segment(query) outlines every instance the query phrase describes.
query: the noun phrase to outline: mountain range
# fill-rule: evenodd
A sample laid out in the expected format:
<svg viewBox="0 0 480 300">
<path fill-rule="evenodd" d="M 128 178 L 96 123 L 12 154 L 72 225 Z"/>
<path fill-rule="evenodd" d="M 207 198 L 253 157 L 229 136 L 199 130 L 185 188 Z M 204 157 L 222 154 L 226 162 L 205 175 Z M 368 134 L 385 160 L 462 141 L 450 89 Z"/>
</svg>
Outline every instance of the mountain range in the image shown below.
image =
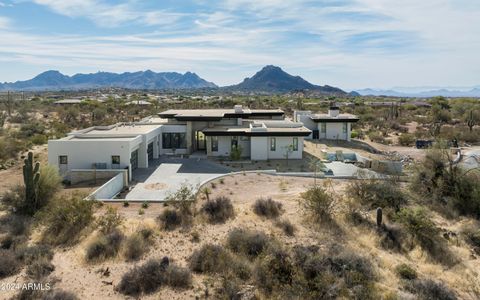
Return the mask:
<svg viewBox="0 0 480 300">
<path fill-rule="evenodd" d="M 284 93 L 298 91 L 311 91 L 322 94 L 331 95 L 346 95 L 346 92 L 338 88 L 326 85 L 320 86 L 310 83 L 299 76 L 293 76 L 285 72 L 279 67 L 270 65 L 263 68 L 253 76 L 236 85 L 229 86 L 220 88 L 216 85 L 201 78 L 195 73 L 187 72 L 184 74 L 173 72 L 168 72 L 156 73 L 150 70 L 130 73 L 128 72 L 119 74 L 106 72 L 102 72 L 87 74 L 77 74 L 72 76 L 68 76 L 53 70 L 42 73 L 32 79 L 24 81 L 19 81 L 12 83 L 0 83 L 0 90 L 25 91 L 41 91 L 74 90 L 114 87 L 130 89 L 148 89 L 152 90 L 171 89 L 191 89 L 210 88 L 214 89 L 218 88 L 227 92 Z"/>
<path fill-rule="evenodd" d="M 0 90 L 33 91 L 62 90 L 75 90 L 110 87 L 116 87 L 130 89 L 182 89 L 205 88 L 216 88 L 217 86 L 213 83 L 200 78 L 197 74 L 189 72 L 182 74 L 175 72 L 166 72 L 156 73 L 150 70 L 130 73 L 126 72 L 121 74 L 105 72 L 100 72 L 89 74 L 78 74 L 71 76 L 65 75 L 57 71 L 50 70 L 42 73 L 32 79 L 24 81 L 18 81 L 14 83 L 0 83 Z"/>
<path fill-rule="evenodd" d="M 365 89 L 356 90 L 357 93 L 363 96 L 379 96 L 402 97 L 429 98 L 438 96 L 449 97 L 480 97 L 480 87 L 472 87 L 470 88 L 422 88 L 396 88 L 385 90 L 369 89 L 371 88 Z"/>
</svg>

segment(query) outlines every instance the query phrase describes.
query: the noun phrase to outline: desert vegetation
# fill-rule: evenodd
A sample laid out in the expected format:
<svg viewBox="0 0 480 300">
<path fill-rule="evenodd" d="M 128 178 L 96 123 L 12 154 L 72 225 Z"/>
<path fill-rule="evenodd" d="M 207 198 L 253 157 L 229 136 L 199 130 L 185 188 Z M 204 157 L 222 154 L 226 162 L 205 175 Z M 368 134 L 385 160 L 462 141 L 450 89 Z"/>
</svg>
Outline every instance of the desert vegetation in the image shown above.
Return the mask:
<svg viewBox="0 0 480 300">
<path fill-rule="evenodd" d="M 449 147 L 454 139 L 461 145 L 479 143 L 478 102 L 467 99 L 430 99 L 425 102 L 431 106 L 418 106 L 401 99 L 355 98 L 308 98 L 293 102 L 282 96 L 229 96 L 221 100 L 201 101 L 186 97 L 174 104 L 158 103 L 155 107 L 145 108 L 126 107 L 126 99 L 96 103 L 92 101 L 69 107 L 52 106 L 52 100 L 40 99 L 14 104 L 9 113 L 4 113 L 0 136 L 0 167 L 12 172 L 17 167 L 21 183 L 2 190 L 0 220 L 0 278 L 1 282 L 21 281 L 56 282 L 50 292 L 12 292 L 8 296 L 14 299 L 65 299 L 145 297 L 173 299 L 195 298 L 246 299 L 478 299 L 480 295 L 478 272 L 480 251 L 480 192 L 478 171 L 461 169 Z M 137 119 L 167 108 L 220 108 L 241 104 L 254 108 L 283 108 L 289 116 L 297 108 L 324 112 L 331 101 L 354 104 L 342 107 L 342 111 L 357 114 L 360 118 L 352 133 L 356 139 L 373 144 L 389 144 L 411 150 L 417 139 L 434 140 L 434 147 L 421 153 L 426 157 L 410 163 L 404 175 L 390 179 L 365 177 L 360 180 L 335 180 L 296 178 L 289 180 L 267 175 L 249 174 L 230 175 L 200 187 L 186 185 L 168 197 L 166 204 L 128 202 L 104 205 L 84 199 L 86 195 L 66 189 L 56 171 L 45 164 L 38 150 L 29 155 L 27 149 L 38 149 L 48 138 L 61 137 L 73 129 Z M 366 102 L 382 100 L 396 102 L 391 106 L 373 107 Z M 25 178 L 21 169 L 25 164 L 27 172 Z M 85 285 L 93 287 L 85 293 Z"/>
</svg>

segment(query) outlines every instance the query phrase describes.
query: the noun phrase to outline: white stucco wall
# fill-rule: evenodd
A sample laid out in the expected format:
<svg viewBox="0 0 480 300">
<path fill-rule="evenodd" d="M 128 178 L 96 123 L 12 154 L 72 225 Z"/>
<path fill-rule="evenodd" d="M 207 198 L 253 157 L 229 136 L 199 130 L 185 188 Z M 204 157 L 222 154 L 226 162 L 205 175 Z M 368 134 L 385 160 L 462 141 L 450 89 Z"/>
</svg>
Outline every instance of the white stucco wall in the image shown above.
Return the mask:
<svg viewBox="0 0 480 300">
<path fill-rule="evenodd" d="M 133 149 L 138 147 L 142 140 L 141 136 L 129 140 L 83 140 L 79 139 L 67 140 L 50 140 L 48 143 L 48 163 L 59 168 L 59 156 L 67 155 L 68 159 L 67 170 L 76 169 L 92 169 L 94 163 L 106 163 L 107 168 L 112 168 L 111 161 L 111 155 L 120 155 L 120 168 L 124 168 L 130 166 L 130 154 Z"/>
<path fill-rule="evenodd" d="M 350 140 L 350 132 L 351 124 L 347 122 L 347 133 L 343 133 L 343 124 L 345 123 L 339 122 L 333 122 L 331 123 L 326 123 L 326 132 L 322 133 L 321 129 L 322 123 L 318 123 L 319 137 L 321 139 L 342 140 Z"/>
<path fill-rule="evenodd" d="M 251 160 L 268 160 L 268 149 L 269 151 L 268 137 L 251 137 Z"/>
<path fill-rule="evenodd" d="M 293 144 L 293 137 L 275 137 L 276 143 L 276 147 L 275 151 L 271 151 L 270 144 L 272 137 L 268 137 L 268 159 L 286 159 L 287 147 Z M 303 150 L 303 137 L 298 137 L 298 151 L 293 151 L 289 153 L 289 159 L 301 159 Z"/>
</svg>

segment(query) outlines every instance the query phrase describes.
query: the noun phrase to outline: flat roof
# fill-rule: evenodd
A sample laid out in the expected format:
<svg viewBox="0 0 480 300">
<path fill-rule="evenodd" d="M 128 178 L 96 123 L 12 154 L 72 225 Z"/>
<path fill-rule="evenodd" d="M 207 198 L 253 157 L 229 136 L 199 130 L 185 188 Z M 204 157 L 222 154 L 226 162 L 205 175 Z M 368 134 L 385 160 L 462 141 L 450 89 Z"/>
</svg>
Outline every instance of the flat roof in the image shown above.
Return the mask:
<svg viewBox="0 0 480 300">
<path fill-rule="evenodd" d="M 221 120 L 222 118 L 233 117 L 263 116 L 276 115 L 282 115 L 285 113 L 279 109 L 256 109 L 252 110 L 247 108 L 242 108 L 241 112 L 233 109 L 182 109 L 178 110 L 174 109 L 165 111 L 158 114 L 161 118 L 174 118 L 178 120 L 183 120 L 187 121 L 192 120 Z"/>
<path fill-rule="evenodd" d="M 284 121 L 271 122 L 270 120 L 264 122 L 255 120 L 254 122 L 245 122 L 240 126 L 218 126 L 207 128 L 201 131 L 208 136 L 251 136 L 306 136 L 310 135 L 311 131 L 299 123 Z M 253 124 L 253 128 L 249 126 Z"/>
<path fill-rule="evenodd" d="M 95 127 L 90 131 L 83 133 L 89 135 L 95 135 L 97 134 L 101 135 L 110 134 L 115 135 L 130 134 L 135 135 L 146 134 L 158 128 L 160 125 L 150 124 L 136 124 L 134 125 L 115 125 L 111 128 L 103 129 Z"/>
<path fill-rule="evenodd" d="M 314 114 L 310 116 L 311 120 L 318 123 L 325 122 L 356 122 L 360 120 L 357 116 L 350 114 L 339 114 L 339 115 L 335 117 L 331 116 L 328 114 Z"/>
</svg>

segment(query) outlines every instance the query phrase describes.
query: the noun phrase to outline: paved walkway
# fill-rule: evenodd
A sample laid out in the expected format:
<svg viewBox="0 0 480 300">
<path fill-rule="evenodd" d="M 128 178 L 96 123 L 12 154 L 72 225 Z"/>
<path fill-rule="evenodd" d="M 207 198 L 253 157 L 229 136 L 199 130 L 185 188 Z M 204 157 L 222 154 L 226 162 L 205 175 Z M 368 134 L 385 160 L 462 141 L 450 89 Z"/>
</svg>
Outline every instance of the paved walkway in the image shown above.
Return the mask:
<svg viewBox="0 0 480 300">
<path fill-rule="evenodd" d="M 133 189 L 126 197 L 126 200 L 133 201 L 163 201 L 167 195 L 176 191 L 185 183 L 194 186 L 223 174 L 230 173 L 230 169 L 207 160 L 191 158 L 186 159 L 163 157 L 149 162 L 149 168 L 145 169 L 138 169 L 133 172 L 133 178 L 137 183 Z"/>
</svg>

